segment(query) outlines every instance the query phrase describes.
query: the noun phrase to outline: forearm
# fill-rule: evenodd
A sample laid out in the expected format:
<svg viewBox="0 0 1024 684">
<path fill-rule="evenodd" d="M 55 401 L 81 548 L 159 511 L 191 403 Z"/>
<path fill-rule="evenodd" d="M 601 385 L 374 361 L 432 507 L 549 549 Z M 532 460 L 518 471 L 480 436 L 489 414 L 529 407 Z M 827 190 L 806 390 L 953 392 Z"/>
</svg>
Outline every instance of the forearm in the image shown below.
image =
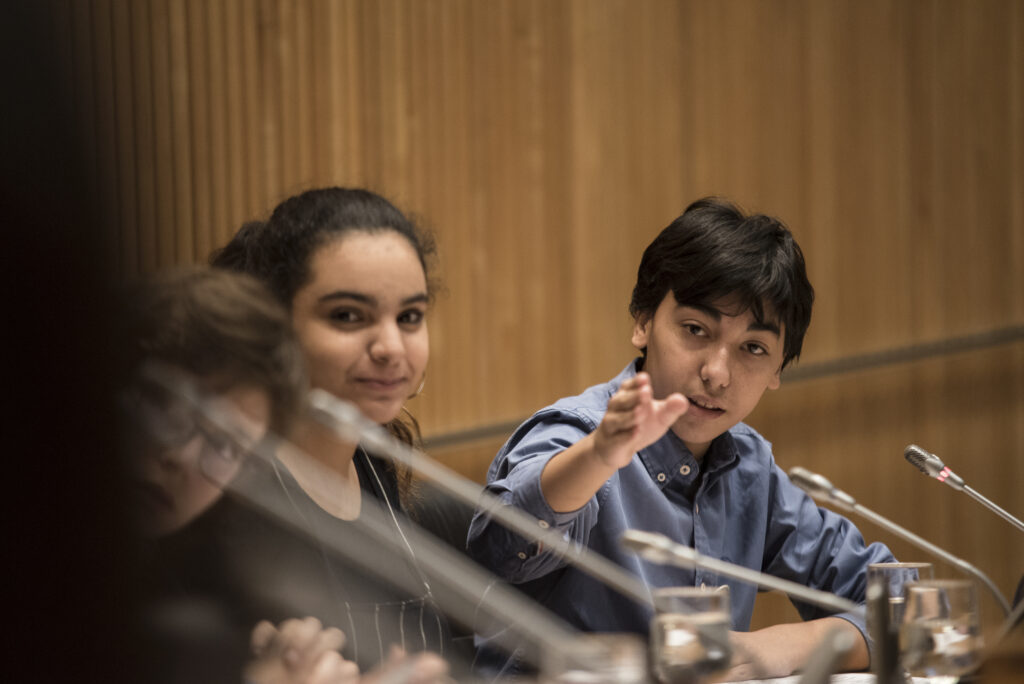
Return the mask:
<svg viewBox="0 0 1024 684">
<path fill-rule="evenodd" d="M 541 474 L 541 490 L 546 501 L 552 510 L 561 513 L 575 511 L 585 505 L 617 470 L 615 466 L 610 466 L 598 456 L 594 448 L 595 436 L 592 433 L 550 459 Z"/>
<path fill-rule="evenodd" d="M 866 670 L 869 665 L 869 650 L 861 633 L 853 624 L 841 618 L 828 617 L 805 622 L 781 624 L 748 633 L 731 633 L 734 649 L 733 666 L 729 674 L 730 680 L 788 676 L 806 664 L 815 649 L 822 641 L 830 630 L 837 627 L 850 633 L 854 638 L 854 646 L 840 664 L 840 669 L 846 671 Z"/>
</svg>

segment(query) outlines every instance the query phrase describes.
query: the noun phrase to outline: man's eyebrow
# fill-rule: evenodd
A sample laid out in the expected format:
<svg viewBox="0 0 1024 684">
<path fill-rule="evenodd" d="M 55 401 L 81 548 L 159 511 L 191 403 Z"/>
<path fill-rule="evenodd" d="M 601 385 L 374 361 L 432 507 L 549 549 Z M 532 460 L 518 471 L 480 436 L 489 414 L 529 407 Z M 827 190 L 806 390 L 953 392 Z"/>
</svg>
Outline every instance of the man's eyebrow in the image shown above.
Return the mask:
<svg viewBox="0 0 1024 684">
<path fill-rule="evenodd" d="M 779 325 L 772 321 L 755 321 L 748 326 L 748 331 L 763 331 L 771 333 L 781 337 L 781 331 Z M 707 305 L 696 303 L 691 303 L 684 306 L 698 310 L 714 320 L 715 322 L 719 322 L 723 314 L 720 310 Z"/>
<path fill-rule="evenodd" d="M 777 323 L 768 321 L 762 322 L 754 321 L 748 328 L 749 331 L 764 331 L 772 333 L 778 337 L 781 337 L 781 331 L 779 326 Z"/>
</svg>

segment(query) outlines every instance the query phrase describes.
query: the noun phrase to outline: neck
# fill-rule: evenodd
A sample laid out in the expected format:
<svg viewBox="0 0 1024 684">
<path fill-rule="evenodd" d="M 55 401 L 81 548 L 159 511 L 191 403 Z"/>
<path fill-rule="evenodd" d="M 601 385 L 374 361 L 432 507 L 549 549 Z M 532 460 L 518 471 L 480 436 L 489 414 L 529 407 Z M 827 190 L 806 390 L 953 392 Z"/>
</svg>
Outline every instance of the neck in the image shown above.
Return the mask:
<svg viewBox="0 0 1024 684">
<path fill-rule="evenodd" d="M 361 492 L 354 462 L 357 444 L 339 439 L 333 431 L 314 420 L 303 418 L 296 427 L 292 440 L 304 454 L 300 455 L 288 452 L 278 453 L 278 459 L 289 471 L 306 494 L 324 511 L 340 519 L 351 520 L 358 517 L 361 503 Z"/>
</svg>

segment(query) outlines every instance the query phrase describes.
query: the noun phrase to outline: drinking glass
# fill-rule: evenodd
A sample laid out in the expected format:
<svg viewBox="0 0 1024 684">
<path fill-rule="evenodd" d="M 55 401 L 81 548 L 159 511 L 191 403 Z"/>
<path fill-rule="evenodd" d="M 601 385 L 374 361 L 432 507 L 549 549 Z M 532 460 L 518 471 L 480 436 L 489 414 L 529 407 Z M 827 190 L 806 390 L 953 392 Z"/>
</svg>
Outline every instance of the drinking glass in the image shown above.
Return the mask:
<svg viewBox="0 0 1024 684">
<path fill-rule="evenodd" d="M 904 587 L 907 582 L 933 579 L 934 571 L 931 563 L 923 562 L 892 562 L 888 563 L 873 563 L 868 566 L 867 575 L 867 584 L 872 584 L 877 581 L 882 581 L 888 589 L 889 605 L 889 624 L 894 630 L 898 629 L 903 619 L 905 604 L 905 592 Z"/>
<path fill-rule="evenodd" d="M 657 589 L 653 591 L 655 613 L 651 623 L 650 638 L 651 673 L 655 681 L 665 684 L 699 684 L 710 681 L 728 669 L 732 654 L 729 638 L 730 616 L 728 587 L 716 588 L 680 587 Z"/>
<path fill-rule="evenodd" d="M 542 682 L 553 684 L 643 684 L 647 682 L 646 646 L 642 638 L 636 634 L 624 633 L 588 633 L 580 635 L 572 641 L 546 653 L 540 678 Z"/>
<path fill-rule="evenodd" d="M 900 626 L 900 650 L 905 668 L 914 676 L 942 678 L 939 681 L 953 681 L 974 669 L 979 662 L 982 645 L 976 584 L 968 580 L 923 580 L 905 584 L 906 597 L 904 618 Z"/>
</svg>

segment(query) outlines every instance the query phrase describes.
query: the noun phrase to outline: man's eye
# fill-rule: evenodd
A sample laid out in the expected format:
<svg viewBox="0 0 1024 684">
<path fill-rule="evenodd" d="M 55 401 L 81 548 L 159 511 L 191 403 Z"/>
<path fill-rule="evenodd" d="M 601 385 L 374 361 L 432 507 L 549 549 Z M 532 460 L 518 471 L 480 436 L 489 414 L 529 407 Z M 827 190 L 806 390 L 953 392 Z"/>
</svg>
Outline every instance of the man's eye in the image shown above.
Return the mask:
<svg viewBox="0 0 1024 684">
<path fill-rule="evenodd" d="M 683 328 L 692 335 L 697 336 L 704 336 L 704 330 L 701 326 L 694 324 L 683 324 Z"/>
<path fill-rule="evenodd" d="M 748 345 L 748 351 L 753 354 L 758 356 L 763 355 L 768 355 L 768 350 L 759 344 L 752 343 Z"/>
</svg>

